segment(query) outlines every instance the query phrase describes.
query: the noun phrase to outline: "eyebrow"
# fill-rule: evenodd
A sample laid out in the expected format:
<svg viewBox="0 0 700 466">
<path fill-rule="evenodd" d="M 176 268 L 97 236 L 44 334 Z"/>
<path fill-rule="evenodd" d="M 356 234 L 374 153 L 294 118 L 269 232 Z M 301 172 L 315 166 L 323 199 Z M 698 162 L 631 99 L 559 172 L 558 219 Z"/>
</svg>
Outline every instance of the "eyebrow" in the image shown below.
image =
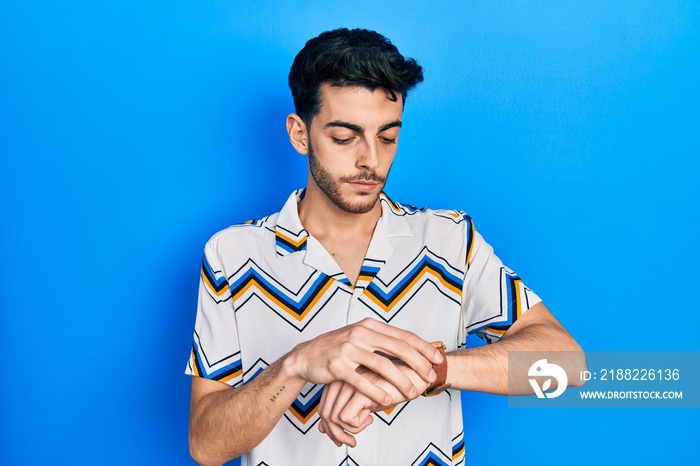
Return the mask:
<svg viewBox="0 0 700 466">
<path fill-rule="evenodd" d="M 402 124 L 401 120 L 395 120 L 391 122 L 382 126 L 379 131 L 380 133 L 389 129 L 396 127 L 401 128 Z"/>
<path fill-rule="evenodd" d="M 323 128 L 338 127 L 346 128 L 361 134 L 365 134 L 365 129 L 358 125 L 351 123 L 339 120 L 335 120 L 326 124 Z M 379 128 L 380 133 L 394 127 L 402 128 L 402 122 L 399 120 L 395 120 L 391 122 L 384 125 Z"/>
</svg>

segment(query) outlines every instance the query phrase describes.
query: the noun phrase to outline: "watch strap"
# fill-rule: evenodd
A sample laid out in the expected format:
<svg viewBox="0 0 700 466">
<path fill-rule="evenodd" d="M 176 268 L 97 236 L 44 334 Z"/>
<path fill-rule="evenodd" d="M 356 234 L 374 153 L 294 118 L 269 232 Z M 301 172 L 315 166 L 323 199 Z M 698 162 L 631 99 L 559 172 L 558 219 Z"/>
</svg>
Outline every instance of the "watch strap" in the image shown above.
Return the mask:
<svg viewBox="0 0 700 466">
<path fill-rule="evenodd" d="M 437 376 L 435 381 L 426 389 L 423 395 L 427 397 L 437 395 L 451 386 L 452 385 L 446 383 L 447 375 L 447 358 L 445 354 L 446 348 L 443 342 L 439 341 L 431 343 L 442 354 L 443 358 L 442 362 L 437 365 L 433 365 L 433 369 L 436 373 Z"/>
</svg>

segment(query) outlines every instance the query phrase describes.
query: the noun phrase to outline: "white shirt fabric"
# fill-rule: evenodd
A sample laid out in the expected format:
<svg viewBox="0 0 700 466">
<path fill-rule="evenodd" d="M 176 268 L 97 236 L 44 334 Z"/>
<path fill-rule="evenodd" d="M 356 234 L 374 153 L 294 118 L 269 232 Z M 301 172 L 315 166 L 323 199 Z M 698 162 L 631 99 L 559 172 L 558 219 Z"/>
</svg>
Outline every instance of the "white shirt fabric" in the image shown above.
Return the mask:
<svg viewBox="0 0 700 466">
<path fill-rule="evenodd" d="M 301 226 L 297 206 L 305 191 L 299 189 L 291 195 L 280 212 L 262 219 L 227 228 L 213 236 L 205 246 L 193 346 L 186 374 L 217 380 L 236 388 L 252 380 L 259 372 L 300 343 L 327 332 L 370 317 L 413 332 L 427 341 L 443 341 L 449 352 L 465 346 L 467 334 L 476 333 L 488 342 L 497 341 L 511 324 L 529 308 L 541 300 L 510 270 L 506 268 L 474 228 L 471 218 L 461 211 L 420 209 L 391 201 L 384 193 L 380 198 L 382 213 L 354 288 L 330 254 Z M 423 397 L 397 406 L 390 411 L 374 413 L 375 422 L 357 436 L 357 448 L 337 447 L 317 429 L 317 407 L 323 386 L 308 383 L 263 443 L 242 458 L 242 465 L 282 466 L 287 465 L 458 465 L 464 463 L 464 444 L 460 392 L 448 390 L 434 397 Z"/>
</svg>

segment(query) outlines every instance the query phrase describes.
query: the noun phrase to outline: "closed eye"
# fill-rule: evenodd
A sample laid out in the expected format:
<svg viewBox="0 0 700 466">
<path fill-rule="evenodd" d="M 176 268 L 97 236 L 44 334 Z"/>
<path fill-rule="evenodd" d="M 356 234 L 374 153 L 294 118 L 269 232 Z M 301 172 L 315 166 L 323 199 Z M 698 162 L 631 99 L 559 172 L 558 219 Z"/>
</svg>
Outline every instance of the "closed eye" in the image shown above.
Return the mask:
<svg viewBox="0 0 700 466">
<path fill-rule="evenodd" d="M 336 144 L 341 145 L 345 145 L 349 143 L 352 139 L 353 138 L 344 139 L 340 139 L 333 137 L 332 136 L 332 141 Z"/>
<path fill-rule="evenodd" d="M 386 144 L 395 144 L 396 142 L 396 138 L 391 138 L 381 137 L 382 141 Z"/>
</svg>

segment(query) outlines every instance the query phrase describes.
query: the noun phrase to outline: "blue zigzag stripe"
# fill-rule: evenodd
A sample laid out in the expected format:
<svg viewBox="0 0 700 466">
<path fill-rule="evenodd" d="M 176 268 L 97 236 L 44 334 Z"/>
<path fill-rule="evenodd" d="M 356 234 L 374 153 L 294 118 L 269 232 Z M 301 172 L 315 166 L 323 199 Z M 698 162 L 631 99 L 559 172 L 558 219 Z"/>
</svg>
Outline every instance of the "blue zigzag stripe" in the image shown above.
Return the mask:
<svg viewBox="0 0 700 466">
<path fill-rule="evenodd" d="M 302 315 L 305 310 L 317 295 L 331 278 L 324 274 L 319 274 L 319 276 L 314 282 L 306 293 L 297 301 L 290 300 L 276 287 L 268 281 L 254 269 L 250 267 L 243 275 L 243 276 L 231 284 L 231 293 L 235 296 L 251 282 L 255 282 L 260 287 L 276 299 L 290 311 L 294 313 L 298 316 Z"/>
<path fill-rule="evenodd" d="M 470 216 L 463 212 L 462 217 L 466 223 L 466 228 L 465 226 L 466 234 L 466 261 L 468 267 L 471 261 L 471 253 L 473 245 L 474 228 L 473 221 Z"/>
<path fill-rule="evenodd" d="M 445 267 L 425 255 L 418 264 L 394 287 L 387 293 L 383 292 L 373 281 L 365 290 L 374 296 L 381 302 L 386 305 L 392 302 L 396 297 L 400 295 L 407 286 L 422 272 L 424 268 L 429 268 L 437 272 L 443 280 L 457 289 L 461 290 L 463 282 L 460 278 L 448 272 Z"/>
<path fill-rule="evenodd" d="M 199 375 L 209 379 L 220 380 L 225 378 L 242 370 L 242 363 L 241 359 L 236 360 L 224 366 L 217 370 L 210 372 L 204 366 L 201 361 L 203 355 L 196 341 L 193 344 L 194 356 L 195 354 L 194 363 Z M 204 360 L 206 360 L 205 356 Z"/>
<path fill-rule="evenodd" d="M 202 258 L 202 271 L 214 290 L 218 293 L 228 285 L 227 279 L 223 276 L 216 278 L 215 272 L 213 270 L 207 260 L 206 255 Z"/>
<path fill-rule="evenodd" d="M 380 269 L 379 267 L 375 267 L 363 265 L 361 268 L 359 275 L 362 276 L 370 278 L 376 276 Z"/>
<path fill-rule="evenodd" d="M 521 279 L 515 274 L 505 272 L 506 283 L 501 286 L 505 286 L 507 294 L 507 305 L 506 310 L 507 321 L 501 322 L 496 325 L 489 325 L 487 327 L 502 330 L 507 330 L 517 319 L 517 308 L 520 297 L 517 291 L 517 287 L 516 283 Z"/>
<path fill-rule="evenodd" d="M 448 461 L 451 462 L 447 455 L 439 448 L 434 444 L 431 441 L 428 446 L 424 449 L 412 465 L 425 466 L 448 466 L 449 463 L 439 457 L 438 454 L 439 454 Z M 421 462 L 417 464 L 418 460 L 427 452 L 427 454 Z"/>
<path fill-rule="evenodd" d="M 419 466 L 450 466 L 445 462 L 439 458 L 432 452 L 430 452 L 426 458 L 421 462 Z"/>
<path fill-rule="evenodd" d="M 276 245 L 281 248 L 290 253 L 306 250 L 307 242 L 305 239 L 298 247 L 285 240 L 279 236 L 276 236 Z"/>
<path fill-rule="evenodd" d="M 459 443 L 455 444 L 452 448 L 452 454 L 453 458 L 463 449 L 465 445 L 464 440 L 461 440 Z"/>
<path fill-rule="evenodd" d="M 297 397 L 290 407 L 292 409 L 305 418 L 318 406 L 321 396 L 323 392 L 323 387 L 310 399 L 305 403 L 298 398 Z"/>
</svg>

